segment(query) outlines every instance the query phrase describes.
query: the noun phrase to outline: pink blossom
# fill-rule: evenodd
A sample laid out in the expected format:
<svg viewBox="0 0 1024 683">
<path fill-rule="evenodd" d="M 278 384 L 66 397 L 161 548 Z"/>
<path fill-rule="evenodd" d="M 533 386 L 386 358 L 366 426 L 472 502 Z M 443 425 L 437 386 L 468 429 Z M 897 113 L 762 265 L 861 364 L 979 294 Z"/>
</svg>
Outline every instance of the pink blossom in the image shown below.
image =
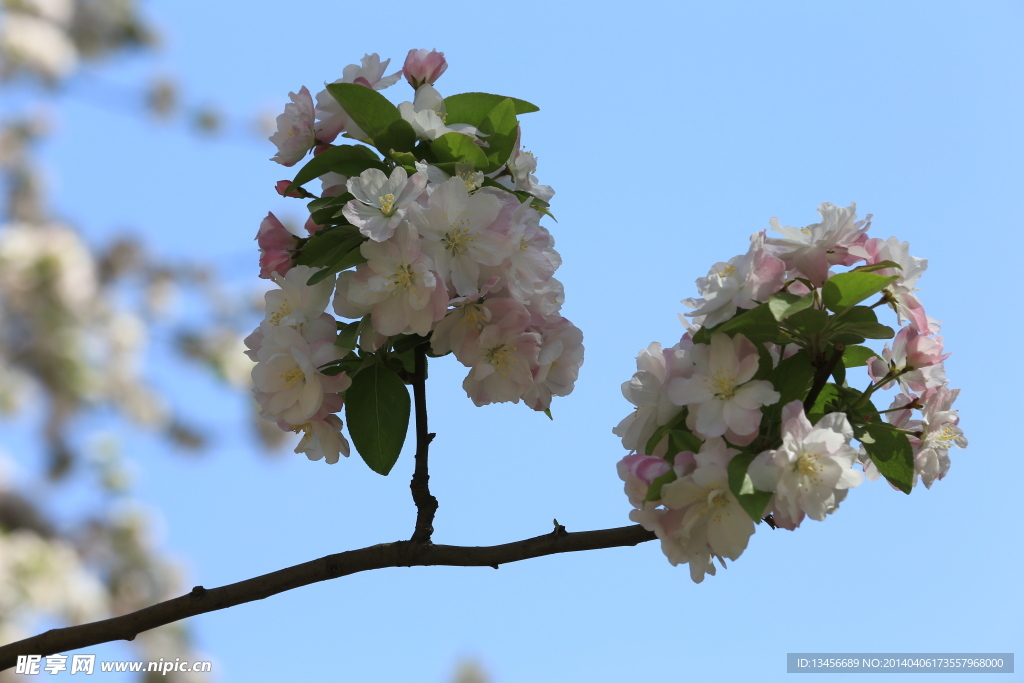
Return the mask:
<svg viewBox="0 0 1024 683">
<path fill-rule="evenodd" d="M 668 462 L 662 458 L 653 456 L 637 454 L 631 454 L 622 459 L 617 465 L 618 476 L 625 482 L 625 493 L 634 507 L 641 508 L 647 495 L 648 489 L 653 480 L 672 469 Z"/>
<path fill-rule="evenodd" d="M 697 466 L 691 474 L 665 485 L 662 490 L 662 499 L 666 507 L 684 511 L 682 522 L 675 536 L 686 540 L 691 547 L 700 548 L 707 546 L 712 554 L 734 560 L 738 558 L 746 548 L 749 538 L 755 532 L 754 523 L 742 508 L 729 488 L 727 468 L 729 462 L 739 451 L 728 448 L 722 439 L 714 438 L 707 441 L 696 456 Z"/>
<path fill-rule="evenodd" d="M 563 317 L 558 323 L 538 330 L 543 338 L 538 361 L 538 366 L 534 373 L 534 384 L 524 396 L 524 402 L 534 410 L 545 410 L 549 408 L 553 396 L 567 396 L 572 391 L 584 358 L 583 336 L 582 331 Z"/>
<path fill-rule="evenodd" d="M 278 249 L 271 249 L 262 252 L 259 259 L 260 269 L 259 277 L 266 279 L 270 279 L 274 273 L 281 275 L 286 275 L 292 266 L 292 252 Z"/>
<path fill-rule="evenodd" d="M 763 491 L 775 491 L 775 507 L 782 512 L 782 519 L 798 524 L 803 514 L 820 521 L 835 508 L 835 491 L 858 486 L 862 479 L 861 473 L 851 468 L 857 457 L 857 451 L 849 445 L 854 432 L 844 413 L 828 413 L 814 425 L 810 423 L 800 401 L 792 401 L 782 408 L 782 445 L 778 450 L 762 452 L 753 462 L 748 471 L 754 486 Z"/>
<path fill-rule="evenodd" d="M 304 189 L 299 187 L 287 192 L 288 187 L 292 184 L 292 180 L 280 180 L 275 185 L 275 189 L 278 195 L 295 198 L 309 198 L 314 196 Z"/>
<path fill-rule="evenodd" d="M 498 402 L 517 402 L 532 386 L 540 352 L 541 337 L 538 333 L 527 330 L 525 317 L 515 310 L 499 319 L 495 319 L 482 330 L 474 345 L 463 344 L 463 355 L 458 359 L 472 369 L 462 385 L 477 406 Z"/>
<path fill-rule="evenodd" d="M 284 112 L 277 117 L 277 131 L 269 138 L 278 148 L 278 153 L 271 159 L 285 166 L 292 166 L 304 157 L 316 142 L 313 129 L 315 116 L 312 98 L 307 88 L 303 86 L 298 93 L 289 93 L 292 103 L 285 106 Z"/>
<path fill-rule="evenodd" d="M 261 250 L 273 249 L 286 250 L 294 250 L 297 245 L 297 239 L 277 218 L 273 213 L 268 213 L 267 217 L 261 222 L 256 239 Z"/>
<path fill-rule="evenodd" d="M 920 334 L 914 327 L 907 326 L 901 329 L 894 339 L 892 347 L 887 344 L 883 347 L 882 358 L 874 357 L 868 363 L 868 373 L 874 382 L 879 382 L 888 374 L 900 373 L 897 381 L 907 389 L 919 392 L 945 383 L 945 371 L 941 364 L 950 354 L 943 354 L 942 337 L 932 337 Z M 882 387 L 886 389 L 892 386 L 891 381 Z"/>
<path fill-rule="evenodd" d="M 413 88 L 417 89 L 424 84 L 433 84 L 445 71 L 448 65 L 444 57 L 444 53 L 434 50 L 414 49 L 409 51 L 403 67 L 403 73 L 406 79 Z"/>
<path fill-rule="evenodd" d="M 350 118 L 334 97 L 325 89 L 317 94 L 315 113 L 318 120 L 315 125 L 316 137 L 322 143 L 332 143 L 342 131 L 347 131 L 350 136 L 356 139 L 366 139 L 366 135 Z M 379 91 L 392 85 L 400 79 L 403 72 L 399 71 L 389 76 L 383 76 L 391 59 L 381 61 L 377 53 L 364 55 L 359 65 L 351 64 L 344 67 L 342 77 L 334 83 L 355 83 Z"/>
<path fill-rule="evenodd" d="M 382 335 L 390 336 L 405 333 L 428 334 L 433 324 L 444 316 L 448 301 L 446 288 L 433 271 L 433 263 L 420 249 L 418 236 L 408 223 L 403 222 L 395 232 L 393 238 L 383 242 L 367 241 L 361 247 L 361 252 L 368 260 L 348 282 L 348 300 L 357 306 L 370 307 L 373 328 Z"/>
<path fill-rule="evenodd" d="M 746 254 L 732 258 L 728 263 L 716 263 L 706 277 L 696 280 L 701 299 L 683 299 L 683 304 L 696 309 L 687 316 L 705 316 L 702 325 L 712 327 L 733 317 L 739 308 L 751 309 L 781 289 L 785 281 L 786 269 L 785 264 L 766 250 L 764 245 L 766 237 L 764 231 L 751 235 L 751 244 Z"/>
<path fill-rule="evenodd" d="M 724 436 L 730 430 L 739 436 L 746 436 L 757 432 L 761 419 L 761 407 L 777 402 L 780 396 L 767 380 L 752 380 L 759 367 L 759 355 L 755 345 L 742 335 L 731 338 L 724 334 L 714 334 L 709 345 L 697 344 L 688 352 L 695 367 L 691 378 L 674 378 L 669 385 L 669 397 L 674 404 L 691 406 L 691 415 L 696 407 L 696 429 L 706 437 Z"/>
<path fill-rule="evenodd" d="M 294 453 L 304 453 L 310 461 L 324 459 L 328 465 L 337 463 L 341 454 L 348 458 L 350 454 L 350 445 L 341 432 L 343 423 L 337 415 L 331 414 L 317 420 L 312 420 L 297 427 L 294 431 L 300 431 L 304 434 L 294 449 Z"/>
<path fill-rule="evenodd" d="M 930 325 L 922 305 L 915 295 L 915 284 L 926 269 L 928 264 L 927 259 L 914 257 L 909 254 L 909 242 L 899 242 L 894 236 L 886 240 L 878 238 L 867 239 L 862 244 L 849 248 L 850 253 L 864 258 L 867 264 L 874 264 L 883 261 L 891 261 L 899 264 L 901 268 L 887 268 L 875 271 L 878 275 L 899 276 L 898 280 L 885 289 L 884 293 L 890 306 L 896 311 L 900 325 L 907 321 L 920 333 L 929 333 Z"/>
<path fill-rule="evenodd" d="M 841 208 L 825 201 L 817 209 L 823 221 L 801 228 L 781 226 L 777 218 L 772 218 L 770 223 L 774 231 L 784 236 L 780 238 L 767 238 L 765 243 L 776 248 L 775 254 L 784 261 L 788 267 L 798 271 L 817 286 L 821 286 L 828 277 L 829 265 L 852 265 L 863 258 L 850 252 L 849 248 L 866 239 L 865 233 L 870 226 L 870 215 L 863 221 L 856 222 L 856 204 L 852 203 L 848 208 Z"/>
<path fill-rule="evenodd" d="M 266 334 L 257 353 L 258 361 L 252 372 L 256 396 L 262 407 L 262 414 L 269 419 L 282 420 L 291 425 L 303 425 L 320 410 L 324 395 L 344 391 L 351 383 L 345 373 L 335 376 L 323 375 L 318 368 L 326 363 L 343 357 L 346 352 L 338 348 L 328 339 L 317 339 L 311 343 L 295 328 L 279 325 Z"/>
</svg>

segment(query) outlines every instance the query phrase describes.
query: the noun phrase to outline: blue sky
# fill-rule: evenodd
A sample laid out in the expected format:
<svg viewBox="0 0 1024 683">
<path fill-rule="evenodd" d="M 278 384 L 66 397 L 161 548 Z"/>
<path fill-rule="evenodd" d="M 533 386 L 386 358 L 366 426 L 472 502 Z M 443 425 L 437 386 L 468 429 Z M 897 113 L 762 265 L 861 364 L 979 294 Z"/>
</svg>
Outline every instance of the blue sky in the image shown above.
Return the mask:
<svg viewBox="0 0 1024 683">
<path fill-rule="evenodd" d="M 955 452 L 949 477 L 908 497 L 877 481 L 853 490 L 837 515 L 790 532 L 759 527 L 743 557 L 699 586 L 665 560 L 656 544 L 531 560 L 499 569 L 412 568 L 355 575 L 189 621 L 220 682 L 319 677 L 343 681 L 447 681 L 460 658 L 477 658 L 496 682 L 783 679 L 787 652 L 1013 652 L 1022 640 L 1021 544 L 1015 503 L 1022 471 L 1017 440 L 1003 432 L 1019 420 L 1021 370 L 1012 350 L 1020 331 L 1018 274 L 1024 107 L 1021 76 L 1024 6 L 1014 2 L 548 3 L 429 5 L 422 3 L 354 4 L 252 0 L 245 4 L 146 3 L 146 12 L 166 38 L 161 55 L 110 65 L 101 77 L 129 85 L 157 72 L 179 77 L 191 102 L 217 102 L 239 121 L 261 110 L 277 113 L 302 84 L 315 91 L 368 51 L 401 62 L 410 47 L 444 50 L 451 67 L 436 85 L 444 95 L 481 90 L 528 99 L 542 109 L 522 118 L 524 143 L 539 159 L 538 178 L 555 188 L 553 233 L 563 259 L 564 313 L 584 331 L 587 356 L 574 394 L 553 404 L 554 422 L 519 405 L 474 407 L 460 387 L 464 371 L 450 356 L 431 365 L 432 490 L 440 501 L 435 542 L 485 546 L 547 533 L 555 517 L 571 531 L 627 525 L 629 507 L 613 464 L 626 453 L 610 430 L 631 409 L 618 392 L 642 347 L 679 340 L 681 304 L 712 263 L 746 251 L 747 237 L 777 215 L 783 224 L 808 225 L 823 200 L 875 214 L 873 236 L 905 239 L 930 266 L 918 286 L 928 313 L 944 323 L 948 374 L 971 448 Z M 335 552 L 408 537 L 415 517 L 408 493 L 412 444 L 387 479 L 374 474 L 355 458 L 330 466 L 297 455 L 263 458 L 245 428 L 244 400 L 198 374 L 183 374 L 158 353 L 150 359 L 154 380 L 218 435 L 213 450 L 203 459 L 177 458 L 148 434 L 124 433 L 124 451 L 137 469 L 140 496 L 162 516 L 161 545 L 186 563 L 190 584 L 222 585 Z M 98 244 L 125 229 L 142 229 L 155 252 L 221 264 L 233 285 L 257 285 L 254 233 L 268 209 L 301 221 L 302 203 L 276 198 L 272 183 L 293 173 L 267 160 L 275 151 L 268 141 L 207 142 L 67 97 L 53 107 L 58 129 L 44 150 L 57 208 Z M 405 100 L 411 92 L 401 83 L 386 94 Z"/>
</svg>

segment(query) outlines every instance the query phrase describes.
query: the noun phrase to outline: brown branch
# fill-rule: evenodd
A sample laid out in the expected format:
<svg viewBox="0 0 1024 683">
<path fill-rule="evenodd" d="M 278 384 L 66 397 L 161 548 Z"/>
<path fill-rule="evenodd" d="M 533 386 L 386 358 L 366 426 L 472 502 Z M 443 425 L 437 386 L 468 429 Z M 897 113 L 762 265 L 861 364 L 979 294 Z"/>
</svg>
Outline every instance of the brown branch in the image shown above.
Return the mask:
<svg viewBox="0 0 1024 683">
<path fill-rule="evenodd" d="M 425 387 L 427 376 L 426 345 L 421 345 L 414 350 L 414 375 L 412 382 L 414 397 L 417 446 L 414 472 L 410 485 L 413 500 L 417 508 L 417 517 L 411 541 L 420 544 L 430 544 L 433 532 L 433 522 L 439 501 L 429 492 L 428 456 L 429 446 L 435 435 L 428 431 Z"/>
<path fill-rule="evenodd" d="M 804 409 L 807 413 L 812 409 L 821 391 L 824 387 L 829 377 L 833 372 L 843 356 L 845 349 L 845 345 L 840 343 L 835 342 L 832 357 L 826 360 L 823 354 L 818 358 L 813 361 L 815 368 L 815 372 L 810 392 L 804 402 Z"/>
<path fill-rule="evenodd" d="M 545 535 L 497 546 L 469 547 L 423 544 L 412 541 L 402 541 L 339 553 L 226 586 L 210 589 L 197 586 L 188 594 L 121 616 L 83 625 L 57 629 L 0 647 L 0 670 L 13 667 L 19 655 L 49 655 L 118 640 L 133 640 L 139 633 L 189 617 L 259 600 L 303 586 L 360 572 L 389 567 L 418 566 L 490 566 L 497 569 L 499 565 L 554 554 L 636 545 L 654 539 L 655 535 L 638 525 L 628 527 L 573 533 L 557 530 Z"/>
</svg>

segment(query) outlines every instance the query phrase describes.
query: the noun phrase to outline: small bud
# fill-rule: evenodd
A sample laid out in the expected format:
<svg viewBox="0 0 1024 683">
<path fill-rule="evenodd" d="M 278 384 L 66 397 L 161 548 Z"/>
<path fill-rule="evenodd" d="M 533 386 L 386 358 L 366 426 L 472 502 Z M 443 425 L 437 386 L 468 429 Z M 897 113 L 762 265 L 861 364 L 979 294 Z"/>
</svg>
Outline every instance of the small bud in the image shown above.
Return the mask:
<svg viewBox="0 0 1024 683">
<path fill-rule="evenodd" d="M 434 83 L 447 69 L 447 63 L 444 54 L 435 50 L 415 49 L 409 52 L 403 67 L 403 73 L 406 79 L 414 89 L 418 89 L 421 85 Z"/>
</svg>

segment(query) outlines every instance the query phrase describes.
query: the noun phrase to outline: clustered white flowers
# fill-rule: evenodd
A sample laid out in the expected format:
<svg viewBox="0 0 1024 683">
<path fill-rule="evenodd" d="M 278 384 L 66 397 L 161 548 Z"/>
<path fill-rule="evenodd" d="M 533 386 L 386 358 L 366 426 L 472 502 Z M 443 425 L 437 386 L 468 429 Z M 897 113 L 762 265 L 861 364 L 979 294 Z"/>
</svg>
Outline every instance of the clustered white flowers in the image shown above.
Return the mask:
<svg viewBox="0 0 1024 683">
<path fill-rule="evenodd" d="M 825 202 L 818 208 L 822 221 L 800 229 L 770 222 L 780 237 L 768 237 L 765 230 L 753 235 L 748 253 L 714 265 L 708 275 L 697 280 L 700 297 L 685 300 L 692 322 L 678 344 L 666 349 L 656 342 L 638 354 L 636 374 L 622 385 L 623 394 L 636 408 L 613 430 L 629 453 L 617 466 L 633 508 L 630 518 L 656 533 L 671 564 L 688 563 L 695 583 L 716 571 L 713 560 L 738 559 L 760 520 L 793 531 L 808 517 L 820 521 L 836 510 L 850 488 L 884 475 L 893 486 L 908 493 L 919 479 L 928 488 L 949 471 L 949 448 L 967 446 L 953 403 L 959 391 L 947 387 L 939 325 L 925 314 L 914 288 L 928 261 L 910 256 L 908 243 L 868 237 L 869 220 L 856 221 L 855 204 L 845 209 Z M 885 304 L 892 308 L 902 329 L 880 355 L 860 344 L 867 338 L 891 338 L 894 332 L 876 321 L 874 309 Z M 846 369 L 866 365 L 871 384 L 862 392 L 847 383 Z M 873 393 L 895 386 L 901 389 L 887 410 L 876 409 L 871 400 Z M 833 266 L 857 266 L 846 273 L 833 273 Z M 857 305 L 874 296 L 874 305 Z"/>
<path fill-rule="evenodd" d="M 365 168 L 349 176 L 336 170 L 317 173 L 323 190 L 319 199 L 285 180 L 278 184 L 280 194 L 313 198 L 304 238 L 293 234 L 271 213 L 258 230 L 261 274 L 282 288 L 268 293 L 266 319 L 248 340 L 256 395 L 265 418 L 306 434 L 297 450 L 332 463 L 350 451 L 337 416 L 352 374 L 367 366 L 354 361 L 355 354 L 400 353 L 404 338 L 415 337 L 436 356 L 451 353 L 470 370 L 462 386 L 476 405 L 523 400 L 533 410 L 548 411 L 552 397 L 570 394 L 583 360 L 582 332 L 559 313 L 564 296 L 561 283 L 552 276 L 562 262 L 549 231 L 540 224 L 554 190 L 536 182 L 534 157 L 522 149 L 510 99 L 495 97 L 491 121 L 506 107 L 514 127 L 498 131 L 450 119 L 449 102 L 432 85 L 448 66 L 441 52 L 412 49 L 402 69 L 387 76 L 389 61 L 372 54 L 343 69 L 343 77 L 313 98 L 305 87 L 293 94 L 271 139 L 279 149 L 273 160 L 290 167 L 315 148 L 310 167 L 333 154 L 355 154 Z M 412 101 L 397 105 L 396 121 L 386 130 L 373 130 L 375 122 L 342 105 L 331 86 L 358 87 L 380 92 L 404 76 L 416 91 Z M 379 159 L 368 146 L 330 145 L 342 136 L 377 147 L 384 159 Z M 402 143 L 382 142 L 395 128 L 407 136 Z M 333 293 L 333 313 L 358 322 L 340 324 L 326 311 Z M 340 257 L 321 256 L 333 249 L 348 252 L 347 262 L 339 265 Z M 440 157 L 450 149 L 467 161 Z"/>
</svg>

